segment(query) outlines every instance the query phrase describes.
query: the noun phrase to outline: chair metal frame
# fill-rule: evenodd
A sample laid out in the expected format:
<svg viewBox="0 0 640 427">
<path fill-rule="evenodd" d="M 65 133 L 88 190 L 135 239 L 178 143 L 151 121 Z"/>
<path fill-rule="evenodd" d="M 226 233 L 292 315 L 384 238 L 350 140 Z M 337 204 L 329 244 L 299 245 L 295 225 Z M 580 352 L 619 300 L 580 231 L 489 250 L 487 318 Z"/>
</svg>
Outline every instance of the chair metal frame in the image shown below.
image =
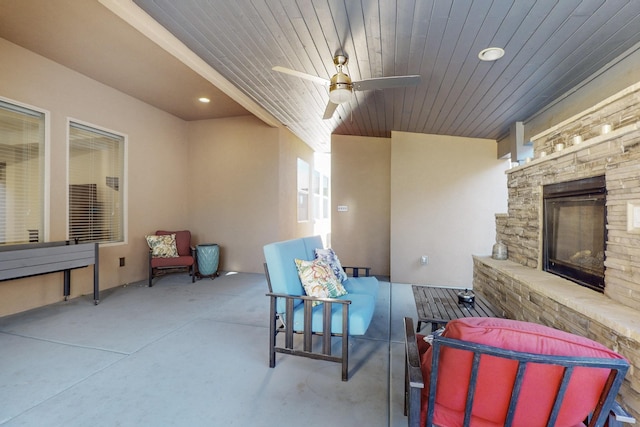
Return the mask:
<svg viewBox="0 0 640 427">
<path fill-rule="evenodd" d="M 506 417 L 505 426 L 512 427 L 513 420 L 527 365 L 531 363 L 561 366 L 565 370 L 555 398 L 555 402 L 548 419 L 548 426 L 554 426 L 559 413 L 572 375 L 576 367 L 600 368 L 609 369 L 610 373 L 597 405 L 587 421 L 589 427 L 620 425 L 624 422 L 632 423 L 636 420 L 620 407 L 615 400 L 629 367 L 628 361 L 621 359 L 616 359 L 544 355 L 508 350 L 481 344 L 443 337 L 435 335 L 432 344 L 432 373 L 429 384 L 429 397 L 427 411 L 427 427 L 433 425 L 440 355 L 443 346 L 467 351 L 473 354 L 473 361 L 465 407 L 464 426 L 469 426 L 475 393 L 481 356 L 486 355 L 517 361 L 518 368 Z M 409 415 L 409 427 L 418 426 L 420 421 L 421 401 L 421 391 L 425 386 L 420 367 L 420 361 L 412 319 L 405 317 L 405 348 L 406 354 L 405 377 L 405 415 Z"/>
<path fill-rule="evenodd" d="M 264 267 L 269 291 L 266 295 L 270 297 L 270 314 L 269 367 L 274 368 L 276 363 L 276 353 L 281 353 L 340 363 L 342 368 L 342 381 L 348 381 L 349 306 L 352 301 L 330 298 L 321 298 L 302 295 L 293 295 L 273 293 L 267 265 L 265 262 Z M 341 333 L 312 333 L 312 311 L 314 307 L 313 302 L 323 302 L 323 331 L 332 331 L 332 312 L 333 304 L 341 304 L 342 312 L 342 326 Z M 293 327 L 293 318 L 294 304 L 296 300 L 302 300 L 304 305 L 304 331 L 295 331 Z M 341 355 L 332 355 L 331 337 L 341 337 Z M 322 349 L 320 353 L 313 351 L 312 335 L 322 335 Z M 294 348 L 294 333 L 304 335 L 302 349 Z M 285 312 L 281 314 L 276 311 L 278 298 L 285 298 Z M 277 337 L 279 333 L 285 333 L 284 346 L 277 346 Z"/>
</svg>

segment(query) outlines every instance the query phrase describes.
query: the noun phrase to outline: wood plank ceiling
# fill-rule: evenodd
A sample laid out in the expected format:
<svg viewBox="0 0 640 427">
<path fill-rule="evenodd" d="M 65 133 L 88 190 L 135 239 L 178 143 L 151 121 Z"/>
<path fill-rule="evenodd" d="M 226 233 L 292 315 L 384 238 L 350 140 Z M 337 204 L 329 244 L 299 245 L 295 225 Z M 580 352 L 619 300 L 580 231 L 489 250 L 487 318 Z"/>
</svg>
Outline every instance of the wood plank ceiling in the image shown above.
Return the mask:
<svg viewBox="0 0 640 427">
<path fill-rule="evenodd" d="M 506 136 L 512 122 L 524 120 L 619 57 L 637 49 L 640 41 L 640 1 L 606 0 L 493 0 L 208 0 L 133 0 L 138 5 L 220 73 L 312 146 L 321 151 L 330 150 L 330 133 L 389 137 L 391 130 L 497 139 Z M 326 78 L 336 73 L 332 58 L 339 51 L 349 56 L 348 73 L 353 80 L 395 75 L 420 74 L 422 83 L 416 87 L 357 92 L 350 102 L 340 105 L 331 120 L 321 120 L 328 98 L 328 88 L 309 81 L 272 71 L 272 67 L 278 65 Z M 505 48 L 506 56 L 495 62 L 483 62 L 478 59 L 478 51 L 491 46 Z"/>
</svg>

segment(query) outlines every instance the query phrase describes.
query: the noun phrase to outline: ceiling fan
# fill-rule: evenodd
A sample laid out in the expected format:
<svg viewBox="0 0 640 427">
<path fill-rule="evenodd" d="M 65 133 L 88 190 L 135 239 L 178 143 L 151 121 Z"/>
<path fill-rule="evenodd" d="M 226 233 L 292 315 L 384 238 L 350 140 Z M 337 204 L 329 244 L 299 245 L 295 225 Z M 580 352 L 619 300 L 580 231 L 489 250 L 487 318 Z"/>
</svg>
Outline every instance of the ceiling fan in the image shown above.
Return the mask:
<svg viewBox="0 0 640 427">
<path fill-rule="evenodd" d="M 420 75 L 395 76 L 365 79 L 360 81 L 352 82 L 351 78 L 343 71 L 343 67 L 347 65 L 348 61 L 348 56 L 341 54 L 337 54 L 333 60 L 338 72 L 329 79 L 324 78 L 279 66 L 271 68 L 275 71 L 299 77 L 322 85 L 329 86 L 329 101 L 324 112 L 323 119 L 327 119 L 331 118 L 338 105 L 347 102 L 351 99 L 353 91 L 371 90 L 412 86 L 418 85 L 420 81 Z"/>
</svg>

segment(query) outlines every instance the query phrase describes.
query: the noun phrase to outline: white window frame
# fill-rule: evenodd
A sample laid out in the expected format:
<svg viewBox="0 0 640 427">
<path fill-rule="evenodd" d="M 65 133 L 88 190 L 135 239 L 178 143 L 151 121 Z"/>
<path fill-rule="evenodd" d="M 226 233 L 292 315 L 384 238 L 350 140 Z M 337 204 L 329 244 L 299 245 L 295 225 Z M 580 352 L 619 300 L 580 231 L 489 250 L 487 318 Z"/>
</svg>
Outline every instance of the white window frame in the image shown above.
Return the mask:
<svg viewBox="0 0 640 427">
<path fill-rule="evenodd" d="M 43 229 L 39 235 L 39 242 L 48 242 L 50 238 L 50 196 L 51 170 L 50 163 L 51 159 L 50 136 L 50 111 L 42 108 L 8 98 L 0 96 L 0 101 L 43 114 L 44 118 L 44 139 L 43 143 L 44 153 L 42 177 L 43 181 L 42 219 L 42 225 Z"/>
<path fill-rule="evenodd" d="M 313 189 L 313 212 L 315 221 L 323 221 L 329 219 L 329 193 L 330 179 L 328 175 L 317 169 L 313 171 L 312 185 Z"/>
<path fill-rule="evenodd" d="M 71 124 L 74 123 L 89 128 L 94 129 L 99 132 L 103 132 L 123 138 L 123 177 L 119 185 L 119 189 L 122 193 L 122 206 L 121 213 L 123 217 L 122 222 L 123 232 L 122 241 L 99 242 L 100 246 L 108 247 L 128 244 L 128 150 L 128 135 L 122 132 L 117 131 L 88 122 L 69 117 L 68 116 L 66 130 L 67 128 L 67 142 L 66 159 L 67 163 L 66 170 L 67 174 L 66 191 L 66 234 L 68 238 L 70 233 L 69 226 L 69 218 L 70 214 L 69 205 L 70 200 L 69 187 L 71 185 L 69 160 L 70 156 L 70 136 Z"/>
<path fill-rule="evenodd" d="M 321 174 L 321 181 L 320 185 L 321 191 L 322 215 L 322 220 L 329 220 L 330 204 L 330 198 L 329 194 L 330 186 L 330 177 L 324 174 Z"/>
<path fill-rule="evenodd" d="M 322 176 L 321 172 L 316 169 L 314 169 L 312 173 L 312 179 L 313 201 L 313 212 L 314 220 L 318 221 L 323 219 L 321 191 Z"/>
<path fill-rule="evenodd" d="M 296 166 L 297 176 L 296 184 L 297 186 L 296 200 L 297 206 L 297 219 L 298 223 L 308 222 L 310 217 L 310 212 L 311 204 L 313 203 L 310 189 L 311 179 L 311 171 L 309 163 L 298 157 Z M 304 203 L 304 199 L 306 199 L 306 204 Z M 306 209 L 305 213 L 302 209 Z"/>
</svg>

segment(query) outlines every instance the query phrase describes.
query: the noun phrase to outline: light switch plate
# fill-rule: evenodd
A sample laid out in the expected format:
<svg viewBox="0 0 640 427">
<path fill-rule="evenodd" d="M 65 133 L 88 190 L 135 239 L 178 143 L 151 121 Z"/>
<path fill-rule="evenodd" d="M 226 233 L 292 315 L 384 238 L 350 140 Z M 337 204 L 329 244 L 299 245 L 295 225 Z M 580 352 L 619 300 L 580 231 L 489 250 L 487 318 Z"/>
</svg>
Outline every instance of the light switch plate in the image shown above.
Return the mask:
<svg viewBox="0 0 640 427">
<path fill-rule="evenodd" d="M 337 208 L 338 212 L 346 212 L 348 211 L 348 207 L 345 205 L 339 205 Z"/>
</svg>

